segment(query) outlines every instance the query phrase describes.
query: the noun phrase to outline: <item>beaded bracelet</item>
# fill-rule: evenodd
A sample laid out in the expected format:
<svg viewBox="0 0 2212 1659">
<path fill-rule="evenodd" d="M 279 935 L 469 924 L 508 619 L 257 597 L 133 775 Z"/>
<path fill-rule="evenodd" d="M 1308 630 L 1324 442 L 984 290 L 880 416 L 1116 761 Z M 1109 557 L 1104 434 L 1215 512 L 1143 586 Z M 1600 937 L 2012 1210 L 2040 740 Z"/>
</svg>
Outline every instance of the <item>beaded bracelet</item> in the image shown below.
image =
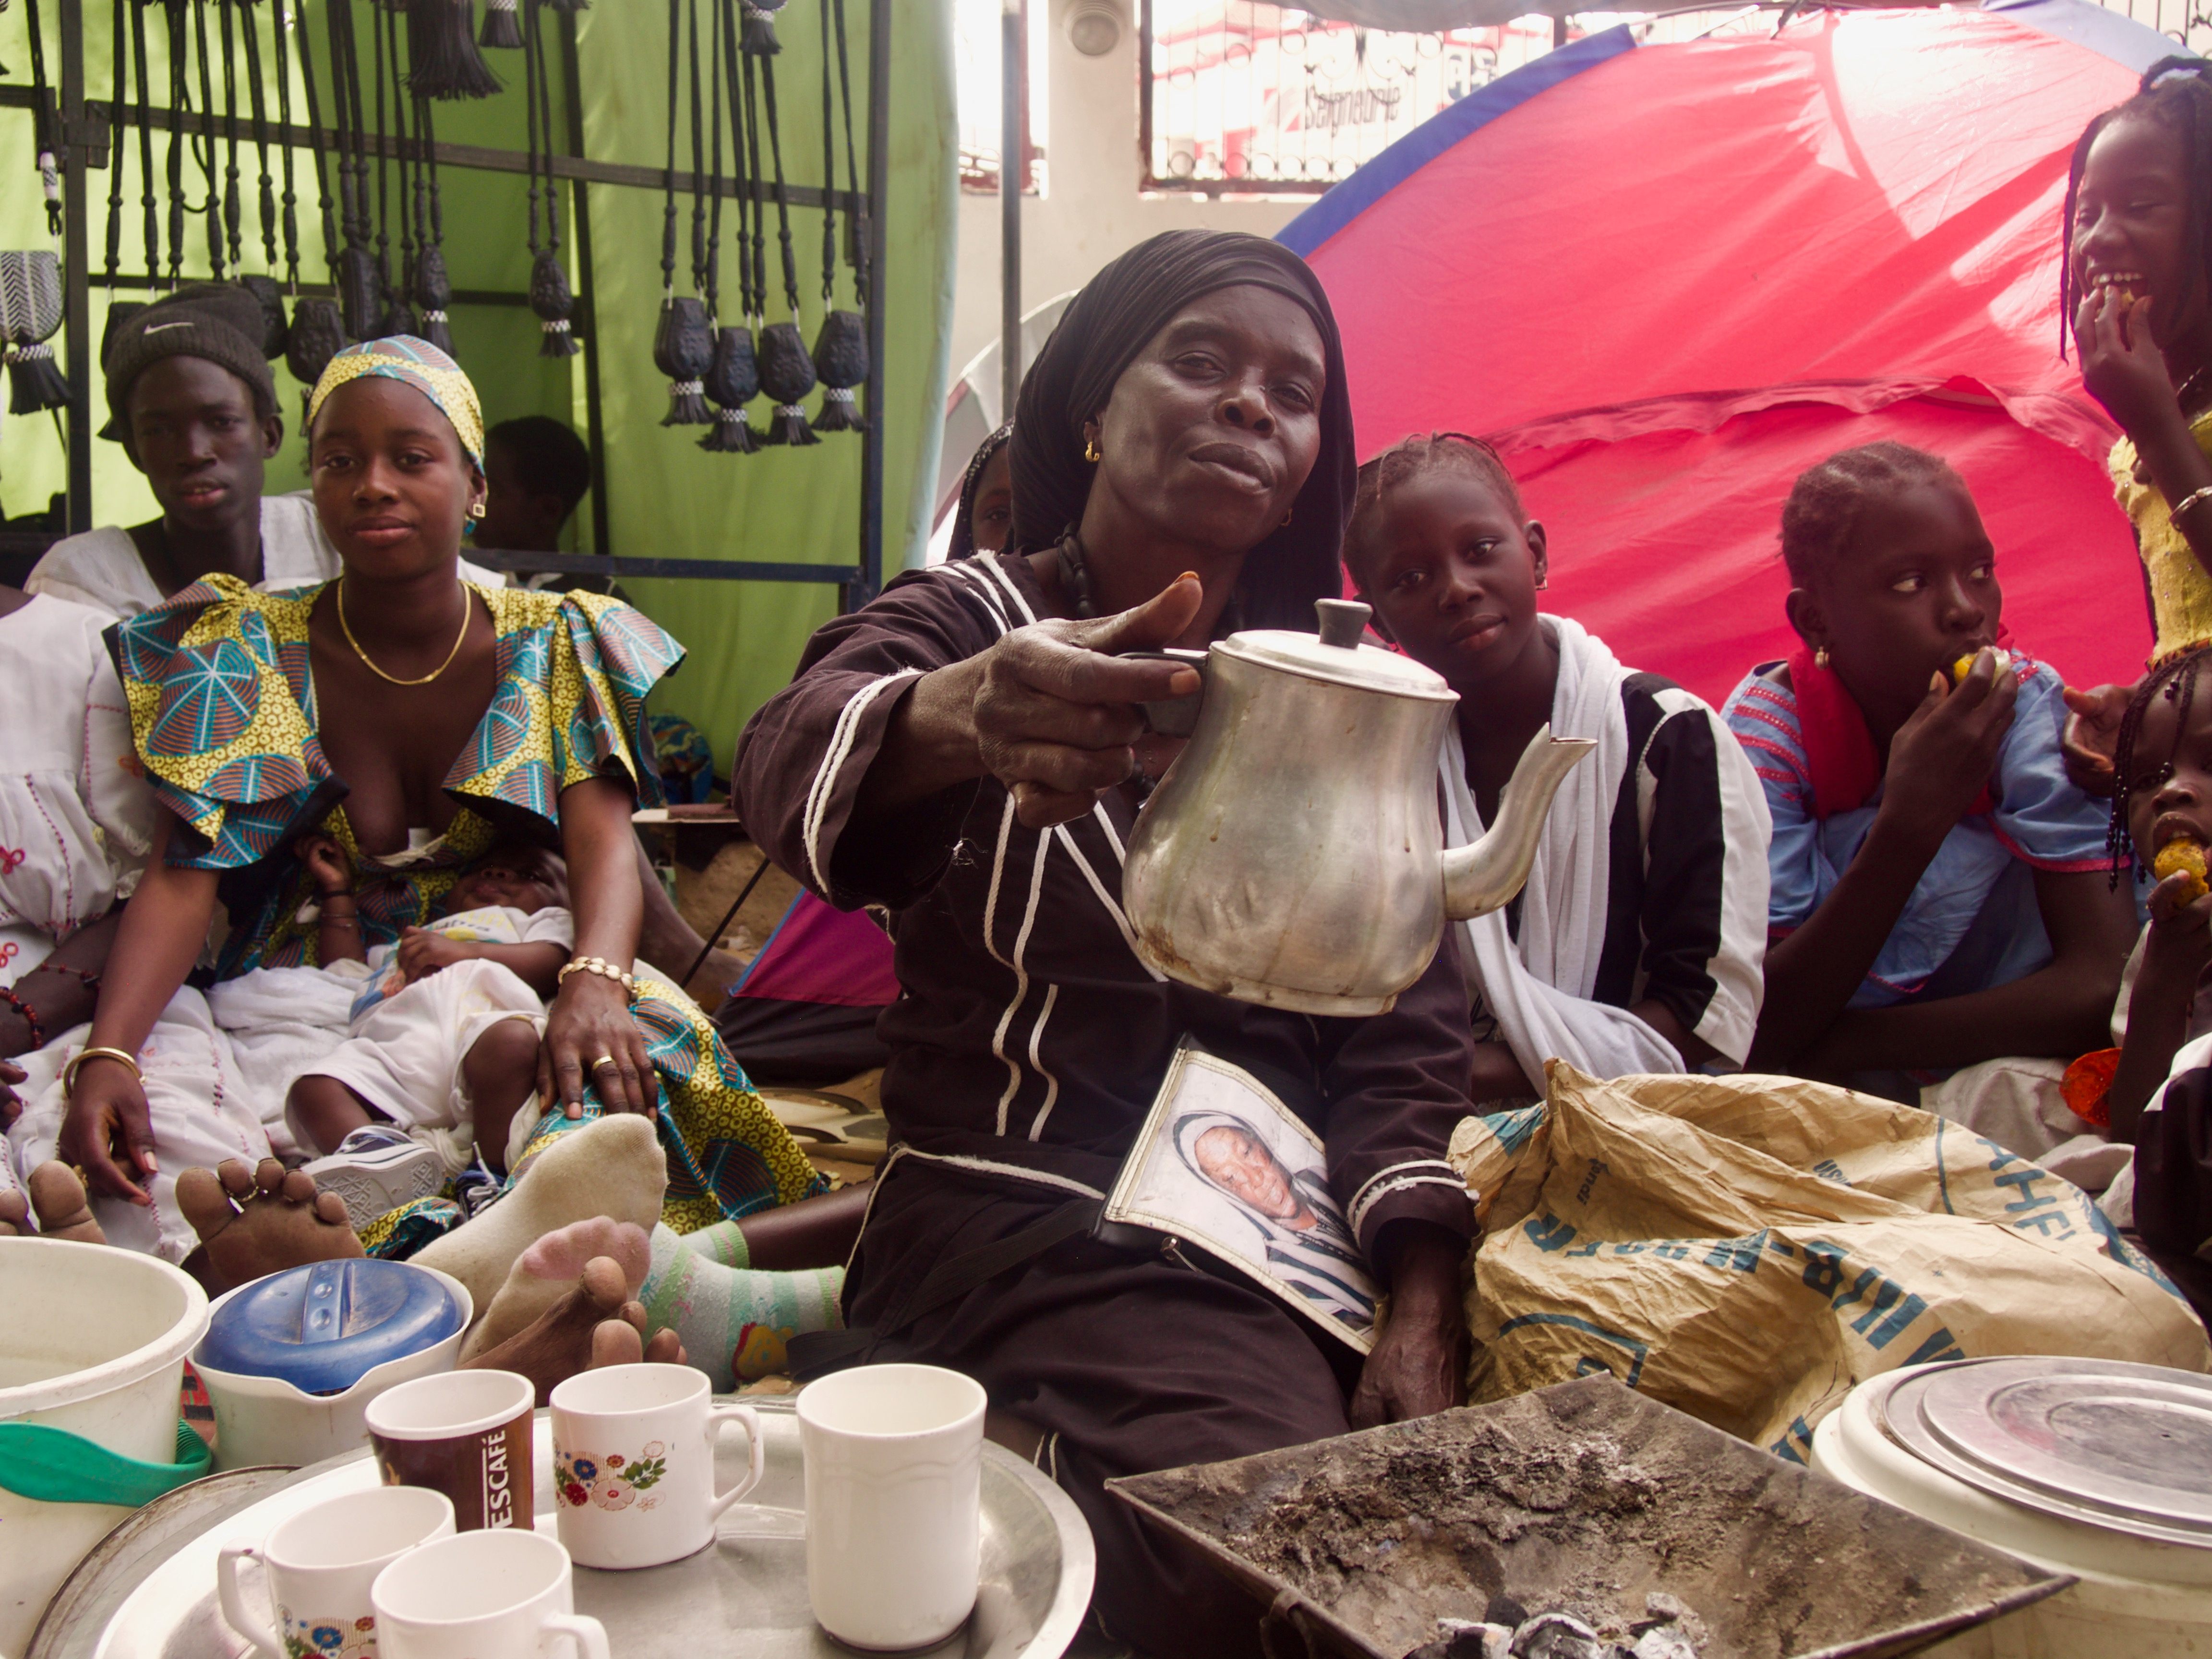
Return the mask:
<svg viewBox="0 0 2212 1659">
<path fill-rule="evenodd" d="M 556 976 L 556 988 L 565 983 L 572 974 L 586 973 L 602 976 L 618 982 L 627 993 L 635 993 L 634 976 L 599 956 L 575 957 L 562 968 Z"/>
<path fill-rule="evenodd" d="M 27 979 L 33 974 L 46 972 L 71 975 L 78 979 L 88 991 L 97 993 L 102 981 L 100 974 L 90 973 L 70 965 L 55 962 L 50 958 L 41 962 L 22 976 Z"/>
<path fill-rule="evenodd" d="M 33 1049 L 43 1048 L 47 1041 L 45 1028 L 35 1010 L 9 988 L 0 987 L 0 1000 L 14 1010 L 26 1023 L 28 1028 Z"/>
</svg>

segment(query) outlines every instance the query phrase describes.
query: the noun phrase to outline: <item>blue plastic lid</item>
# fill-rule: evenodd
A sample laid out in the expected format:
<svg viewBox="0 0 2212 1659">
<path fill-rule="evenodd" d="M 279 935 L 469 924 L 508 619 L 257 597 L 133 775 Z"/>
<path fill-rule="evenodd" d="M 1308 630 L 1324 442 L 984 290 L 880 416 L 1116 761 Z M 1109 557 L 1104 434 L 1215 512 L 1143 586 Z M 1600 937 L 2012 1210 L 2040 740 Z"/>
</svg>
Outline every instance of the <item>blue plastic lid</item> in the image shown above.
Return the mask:
<svg viewBox="0 0 2212 1659">
<path fill-rule="evenodd" d="M 343 1393 L 375 1366 L 435 1346 L 463 1328 L 463 1310 L 449 1288 L 430 1272 L 404 1262 L 368 1258 L 314 1263 L 271 1274 L 240 1290 L 216 1310 L 194 1358 L 217 1371 L 280 1379 L 308 1394 Z"/>
</svg>

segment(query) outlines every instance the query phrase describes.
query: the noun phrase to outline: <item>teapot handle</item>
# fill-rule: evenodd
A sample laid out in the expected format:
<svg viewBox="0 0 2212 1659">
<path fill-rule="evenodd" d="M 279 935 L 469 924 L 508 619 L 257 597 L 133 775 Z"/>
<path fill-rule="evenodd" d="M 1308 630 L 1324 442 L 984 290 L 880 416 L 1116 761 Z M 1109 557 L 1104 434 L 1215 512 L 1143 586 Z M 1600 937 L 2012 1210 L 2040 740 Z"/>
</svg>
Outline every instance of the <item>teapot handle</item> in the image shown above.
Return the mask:
<svg viewBox="0 0 2212 1659">
<path fill-rule="evenodd" d="M 1196 670 L 1201 678 L 1201 689 L 1183 697 L 1139 703 L 1149 731 L 1164 737 L 1188 738 L 1194 732 L 1204 694 L 1203 680 L 1206 672 L 1209 653 L 1202 650 L 1171 647 L 1167 649 L 1128 651 L 1116 653 L 1121 659 L 1166 661 Z"/>
</svg>

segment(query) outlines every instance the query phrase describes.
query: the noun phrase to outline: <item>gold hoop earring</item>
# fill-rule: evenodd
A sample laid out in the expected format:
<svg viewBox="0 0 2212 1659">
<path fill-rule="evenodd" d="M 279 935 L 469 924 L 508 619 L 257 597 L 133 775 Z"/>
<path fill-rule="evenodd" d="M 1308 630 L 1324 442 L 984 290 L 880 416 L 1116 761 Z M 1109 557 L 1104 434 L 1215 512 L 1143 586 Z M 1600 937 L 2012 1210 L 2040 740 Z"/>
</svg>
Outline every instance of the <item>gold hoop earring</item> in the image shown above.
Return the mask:
<svg viewBox="0 0 2212 1659">
<path fill-rule="evenodd" d="M 1280 527 L 1288 527 L 1292 521 L 1294 509 L 1287 509 L 1280 521 Z"/>
<path fill-rule="evenodd" d="M 1825 645 L 1816 648 L 1814 654 L 1814 663 L 1817 667 L 1825 671 L 1830 668 L 1830 652 Z"/>
<path fill-rule="evenodd" d="M 1095 465 L 1103 459 L 1103 455 L 1097 446 L 1095 437 L 1086 439 L 1084 458 L 1086 462 Z"/>
</svg>

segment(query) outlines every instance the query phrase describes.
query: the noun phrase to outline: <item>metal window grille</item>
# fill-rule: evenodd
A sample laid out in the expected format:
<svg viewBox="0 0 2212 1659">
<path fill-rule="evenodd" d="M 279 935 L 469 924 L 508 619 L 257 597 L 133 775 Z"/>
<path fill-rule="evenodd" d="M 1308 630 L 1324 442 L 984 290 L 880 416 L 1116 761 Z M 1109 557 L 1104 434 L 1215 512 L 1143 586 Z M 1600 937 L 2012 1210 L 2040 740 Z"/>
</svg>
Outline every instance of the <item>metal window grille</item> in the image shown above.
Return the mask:
<svg viewBox="0 0 2212 1659">
<path fill-rule="evenodd" d="M 1140 186 L 1146 190 L 1285 195 L 1320 194 L 1449 104 L 1554 48 L 1553 21 L 1534 15 L 1500 26 L 1428 33 L 1389 33 L 1322 19 L 1260 0 L 1142 0 L 1139 42 Z M 1647 40 L 1663 42 L 1712 34 L 1771 31 L 1779 7 L 1753 4 L 1641 16 Z M 2100 3 L 2166 33 L 2182 47 L 2212 54 L 2212 0 L 2099 0 Z M 1633 13 L 1595 13 L 1570 19 L 1567 39 L 1639 18 Z"/>
</svg>

